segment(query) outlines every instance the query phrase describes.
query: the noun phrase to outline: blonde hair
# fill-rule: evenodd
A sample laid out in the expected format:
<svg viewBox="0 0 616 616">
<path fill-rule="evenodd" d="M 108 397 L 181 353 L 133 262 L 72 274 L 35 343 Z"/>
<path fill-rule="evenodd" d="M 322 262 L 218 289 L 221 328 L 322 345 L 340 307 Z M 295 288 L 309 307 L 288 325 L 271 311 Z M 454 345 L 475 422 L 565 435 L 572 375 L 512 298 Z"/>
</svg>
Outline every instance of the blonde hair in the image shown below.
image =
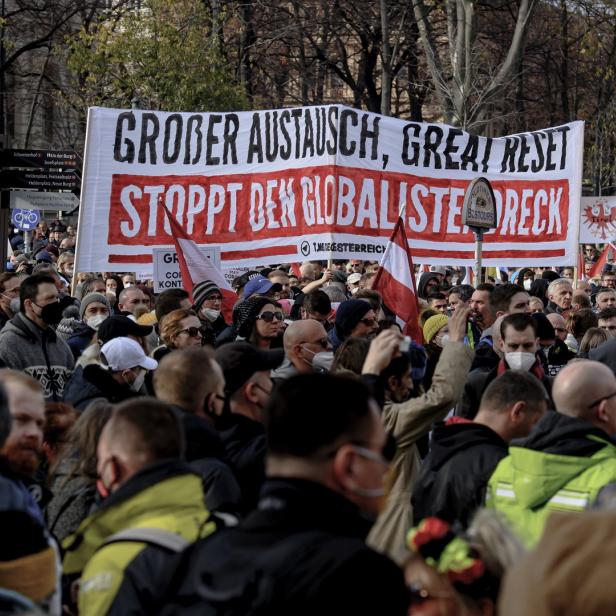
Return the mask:
<svg viewBox="0 0 616 616">
<path fill-rule="evenodd" d="M 186 309 L 177 309 L 172 311 L 163 317 L 160 323 L 160 335 L 162 339 L 167 346 L 173 346 L 173 338 L 183 330 L 181 323 L 184 319 L 193 316 L 197 316 L 194 311 Z"/>
<path fill-rule="evenodd" d="M 38 381 L 31 376 L 25 373 L 10 369 L 0 369 L 0 382 L 4 384 L 17 384 L 36 393 L 43 394 L 43 391 Z"/>
</svg>

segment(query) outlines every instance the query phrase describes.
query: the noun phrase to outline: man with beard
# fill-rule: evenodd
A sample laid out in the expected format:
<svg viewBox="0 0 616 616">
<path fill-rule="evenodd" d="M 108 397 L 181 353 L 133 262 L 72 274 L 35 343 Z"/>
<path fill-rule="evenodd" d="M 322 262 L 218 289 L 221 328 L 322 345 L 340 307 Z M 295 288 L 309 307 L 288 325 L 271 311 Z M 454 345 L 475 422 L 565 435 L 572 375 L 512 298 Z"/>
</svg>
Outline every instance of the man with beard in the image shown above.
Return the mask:
<svg viewBox="0 0 616 616">
<path fill-rule="evenodd" d="M 15 313 L 12 307 L 13 300 L 19 300 L 19 290 L 23 277 L 13 272 L 5 272 L 0 275 L 0 329 L 13 317 Z"/>
<path fill-rule="evenodd" d="M 11 370 L 0 370 L 0 527 L 3 531 L 0 547 L 0 586 L 16 591 L 45 607 L 51 614 L 59 614 L 59 602 L 56 592 L 56 556 L 45 527 L 42 513 L 32 494 L 26 487 L 26 483 L 31 483 L 39 464 L 43 435 L 44 411 L 44 399 L 38 382 L 30 376 Z M 35 489 L 34 494 L 41 495 L 40 489 Z"/>
<path fill-rule="evenodd" d="M 52 327 L 60 322 L 63 310 L 68 304 L 61 300 L 53 278 L 44 274 L 35 274 L 23 280 L 20 289 L 20 312 L 7 323 L 0 333 L 0 360 L 6 367 L 25 372 L 36 379 L 41 385 L 45 399 L 56 402 L 62 400 L 65 385 L 73 371 L 74 365 L 74 358 L 69 346 L 57 335 Z"/>
</svg>

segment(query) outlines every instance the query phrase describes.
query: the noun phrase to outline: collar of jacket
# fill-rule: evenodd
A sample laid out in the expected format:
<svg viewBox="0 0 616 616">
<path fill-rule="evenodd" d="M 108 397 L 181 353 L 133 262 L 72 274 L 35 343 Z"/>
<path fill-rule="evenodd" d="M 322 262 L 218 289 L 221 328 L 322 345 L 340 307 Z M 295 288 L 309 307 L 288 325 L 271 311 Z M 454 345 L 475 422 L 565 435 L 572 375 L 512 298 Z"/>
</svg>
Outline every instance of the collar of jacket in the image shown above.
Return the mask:
<svg viewBox="0 0 616 616">
<path fill-rule="evenodd" d="M 197 512 L 205 509 L 202 479 L 182 461 L 170 459 L 156 463 L 139 472 L 102 502 L 101 506 L 83 521 L 76 532 L 65 539 L 63 543 L 65 554 L 63 565 L 64 572 L 68 575 L 82 571 L 88 561 L 104 542 L 106 538 L 123 529 L 135 527 L 164 515 L 178 516 L 189 508 Z"/>
<path fill-rule="evenodd" d="M 288 528 L 291 532 L 299 532 L 305 530 L 320 530 L 341 536 L 355 537 L 364 541 L 374 521 L 365 515 L 348 499 L 319 483 L 302 479 L 273 477 L 267 479 L 262 488 L 258 507 L 241 524 L 244 529 Z"/>
<path fill-rule="evenodd" d="M 46 340 L 50 342 L 55 342 L 56 338 L 56 333 L 52 328 L 48 327 L 42 329 L 21 312 L 19 312 L 9 321 L 16 329 L 23 333 L 28 340 L 32 342 L 42 342 Z"/>
<path fill-rule="evenodd" d="M 540 359 L 536 358 L 535 362 L 531 368 L 530 368 L 529 372 L 535 376 L 542 382 L 545 377 L 545 372 L 541 364 Z M 497 369 L 497 376 L 499 376 L 505 372 L 506 370 L 510 369 L 503 358 L 499 362 Z"/>
</svg>

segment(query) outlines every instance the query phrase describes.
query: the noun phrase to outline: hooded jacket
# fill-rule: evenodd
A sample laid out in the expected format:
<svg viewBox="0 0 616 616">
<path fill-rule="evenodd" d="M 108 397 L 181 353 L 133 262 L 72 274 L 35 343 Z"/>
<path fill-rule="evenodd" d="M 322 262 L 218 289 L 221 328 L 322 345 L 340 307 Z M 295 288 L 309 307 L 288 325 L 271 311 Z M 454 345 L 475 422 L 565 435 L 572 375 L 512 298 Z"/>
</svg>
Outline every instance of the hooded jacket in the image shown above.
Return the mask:
<svg viewBox="0 0 616 616">
<path fill-rule="evenodd" d="M 130 389 L 128 385 L 115 381 L 108 369 L 96 364 L 91 364 L 84 367 L 78 366 L 66 386 L 64 397 L 64 401 L 79 411 L 85 410 L 90 403 L 97 399 L 103 398 L 112 403 L 118 403 L 138 395 Z"/>
<path fill-rule="evenodd" d="M 0 332 L 0 361 L 9 368 L 25 372 L 37 380 L 41 385 L 46 401 L 62 401 L 65 387 L 73 371 L 74 365 L 73 355 L 67 344 L 57 336 L 55 332 L 49 327 L 42 329 L 20 312 L 5 325 Z"/>
<path fill-rule="evenodd" d="M 406 535 L 412 524 L 411 496 L 420 465 L 417 441 L 429 432 L 433 422 L 442 420 L 459 398 L 473 357 L 473 351 L 461 342 L 452 341 L 444 347 L 434 372 L 431 388 L 425 394 L 402 403 L 386 402 L 383 410 L 382 419 L 385 429 L 393 434 L 397 443 L 396 453 L 390 471 L 391 488 L 385 508 L 378 518 L 369 535 L 368 542 L 374 548 L 389 555 L 396 562 L 401 563 L 408 558 L 408 550 L 406 546 Z"/>
<path fill-rule="evenodd" d="M 236 527 L 219 531 L 205 541 L 199 541 L 187 556 L 176 576 L 177 591 L 173 601 L 169 602 L 160 614 L 247 616 L 266 614 L 270 616 L 336 616 L 344 614 L 377 614 L 381 616 L 406 615 L 408 608 L 408 595 L 401 572 L 389 559 L 366 546 L 364 540 L 370 524 L 353 503 L 319 483 L 293 478 L 270 478 L 264 485 L 258 507 Z"/>
<path fill-rule="evenodd" d="M 427 295 L 425 290 L 426 286 L 430 280 L 434 280 L 439 281 L 439 277 L 436 273 L 428 272 L 423 272 L 420 277 L 417 289 L 418 291 L 418 296 L 425 300 Z"/>
<path fill-rule="evenodd" d="M 484 502 L 487 483 L 497 465 L 508 453 L 508 444 L 495 432 L 487 426 L 466 420 L 459 420 L 438 424 L 433 431 L 430 453 L 423 464 L 412 495 L 413 515 L 415 526 L 424 518 L 432 516 L 440 518 L 451 523 L 458 521 L 467 527 L 474 513 Z"/>
<path fill-rule="evenodd" d="M 540 538 L 548 515 L 553 511 L 583 511 L 592 505 L 601 489 L 608 484 L 616 481 L 616 445 L 604 431 L 581 419 L 553 412 L 545 415 L 538 423 L 529 437 L 517 445 L 511 446 L 509 455 L 500 462 L 489 481 L 487 494 L 486 505 L 502 511 L 528 547 L 534 545 Z"/>
<path fill-rule="evenodd" d="M 150 614 L 155 612 L 158 597 L 166 588 L 166 567 L 170 558 L 176 556 L 163 548 L 140 541 L 119 541 L 106 544 L 107 540 L 121 531 L 129 529 L 156 529 L 179 535 L 191 543 L 213 531 L 214 525 L 206 522 L 209 516 L 205 504 L 201 479 L 179 460 L 165 460 L 141 470 L 104 501 L 100 508 L 83 521 L 78 530 L 63 542 L 64 550 L 63 573 L 70 578 L 81 576 L 79 599 L 79 612 L 81 616 L 139 613 Z"/>
</svg>

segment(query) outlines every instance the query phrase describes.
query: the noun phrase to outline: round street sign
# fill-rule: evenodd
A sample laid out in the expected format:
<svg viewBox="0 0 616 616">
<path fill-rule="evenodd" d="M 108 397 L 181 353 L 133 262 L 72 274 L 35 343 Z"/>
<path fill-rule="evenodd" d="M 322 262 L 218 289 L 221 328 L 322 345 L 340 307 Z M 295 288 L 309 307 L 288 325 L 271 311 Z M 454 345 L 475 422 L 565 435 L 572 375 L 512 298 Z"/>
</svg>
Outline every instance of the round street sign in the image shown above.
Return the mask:
<svg viewBox="0 0 616 616">
<path fill-rule="evenodd" d="M 497 225 L 497 215 L 496 204 L 493 190 L 490 183 L 486 178 L 480 177 L 472 181 L 466 190 L 462 212 L 462 224 L 472 228 L 485 229 L 494 229 Z"/>
<path fill-rule="evenodd" d="M 24 231 L 31 231 L 36 227 L 40 219 L 40 214 L 38 210 L 24 209 L 13 209 L 11 219 L 13 225 L 18 229 Z"/>
</svg>

